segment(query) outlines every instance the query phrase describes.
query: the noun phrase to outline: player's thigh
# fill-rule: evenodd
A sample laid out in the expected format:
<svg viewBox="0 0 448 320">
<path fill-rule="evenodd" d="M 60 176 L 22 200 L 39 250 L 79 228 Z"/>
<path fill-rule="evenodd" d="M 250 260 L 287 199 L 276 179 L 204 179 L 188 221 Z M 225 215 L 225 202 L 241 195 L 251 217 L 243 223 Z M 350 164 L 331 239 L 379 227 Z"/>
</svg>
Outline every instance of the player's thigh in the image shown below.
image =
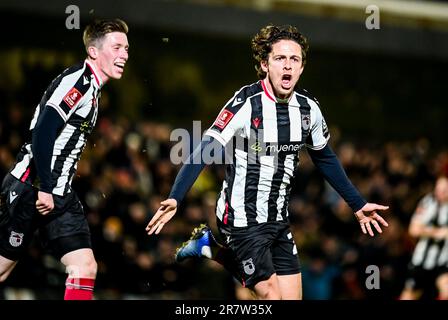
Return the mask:
<svg viewBox="0 0 448 320">
<path fill-rule="evenodd" d="M 300 262 L 296 245 L 288 224 L 282 223 L 278 225 L 277 235 L 272 247 L 272 258 L 276 273 L 278 276 L 295 275 L 300 274 L 301 270 Z"/>
<path fill-rule="evenodd" d="M 14 268 L 16 266 L 17 262 L 6 258 L 2 256 L 0 256 L 0 282 L 3 282 L 7 278 Z"/>
<path fill-rule="evenodd" d="M 277 275 L 279 287 L 280 292 L 282 300 L 302 300 L 302 283 L 301 272 L 296 274 L 288 275 Z"/>
<path fill-rule="evenodd" d="M 225 233 L 221 225 L 219 230 L 226 240 L 226 246 L 233 251 L 235 263 L 235 268 L 234 277 L 246 287 L 253 289 L 257 283 L 267 280 L 276 272 L 272 260 L 271 248 L 275 235 L 275 229 L 269 224 L 263 224 L 246 227 L 230 228 L 226 228 Z"/>
<path fill-rule="evenodd" d="M 41 238 L 43 242 L 50 251 L 57 259 L 61 259 L 65 254 L 81 249 L 92 249 L 89 226 L 82 206 L 76 194 L 71 194 L 64 197 L 55 197 L 55 201 L 58 205 L 58 213 L 41 228 Z"/>
</svg>

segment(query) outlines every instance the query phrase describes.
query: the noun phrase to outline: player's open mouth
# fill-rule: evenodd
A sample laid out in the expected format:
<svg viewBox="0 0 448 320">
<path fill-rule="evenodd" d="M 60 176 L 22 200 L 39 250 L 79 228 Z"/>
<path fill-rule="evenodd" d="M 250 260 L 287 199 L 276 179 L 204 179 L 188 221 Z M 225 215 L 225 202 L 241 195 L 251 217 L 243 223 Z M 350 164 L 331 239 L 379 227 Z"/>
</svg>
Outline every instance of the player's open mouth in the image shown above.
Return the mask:
<svg viewBox="0 0 448 320">
<path fill-rule="evenodd" d="M 124 67 L 125 63 L 123 62 L 116 62 L 118 63 L 114 63 L 114 67 L 115 66 L 121 70 L 122 72 L 124 69 Z"/>
<path fill-rule="evenodd" d="M 291 86 L 291 82 L 292 76 L 289 74 L 283 74 L 281 80 L 282 78 L 282 86 L 288 88 Z"/>
</svg>

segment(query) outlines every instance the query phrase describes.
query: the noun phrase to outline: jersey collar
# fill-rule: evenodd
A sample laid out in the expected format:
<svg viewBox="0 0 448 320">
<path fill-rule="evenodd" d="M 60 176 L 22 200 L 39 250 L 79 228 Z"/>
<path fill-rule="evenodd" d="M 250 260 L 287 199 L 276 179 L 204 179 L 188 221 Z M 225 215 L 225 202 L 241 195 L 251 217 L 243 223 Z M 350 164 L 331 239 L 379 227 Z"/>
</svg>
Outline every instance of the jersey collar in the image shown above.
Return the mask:
<svg viewBox="0 0 448 320">
<path fill-rule="evenodd" d="M 103 83 L 98 71 L 96 69 L 94 65 L 87 60 L 85 60 L 85 62 L 89 67 L 91 70 L 92 74 L 93 74 L 96 81 L 96 82 L 100 88 L 102 87 Z"/>
<path fill-rule="evenodd" d="M 276 103 L 279 103 L 275 97 L 275 95 L 270 91 L 269 90 L 265 83 L 265 79 L 260 80 L 264 92 L 269 99 Z M 295 91 L 293 91 L 289 99 L 288 104 L 288 105 L 293 106 L 299 106 L 296 99 L 295 98 Z"/>
</svg>

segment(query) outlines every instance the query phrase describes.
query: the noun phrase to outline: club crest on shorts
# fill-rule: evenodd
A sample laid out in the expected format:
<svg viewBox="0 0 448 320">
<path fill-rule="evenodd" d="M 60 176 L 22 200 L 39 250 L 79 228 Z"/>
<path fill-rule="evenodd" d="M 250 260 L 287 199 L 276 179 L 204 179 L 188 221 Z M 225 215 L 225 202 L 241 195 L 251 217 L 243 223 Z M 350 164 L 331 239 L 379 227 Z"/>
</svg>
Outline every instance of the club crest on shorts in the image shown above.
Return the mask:
<svg viewBox="0 0 448 320">
<path fill-rule="evenodd" d="M 11 246 L 16 247 L 20 246 L 22 244 L 24 235 L 23 233 L 18 233 L 12 230 L 9 238 L 9 242 Z"/>
<path fill-rule="evenodd" d="M 242 261 L 244 272 L 248 275 L 252 275 L 255 271 L 255 266 L 254 266 L 252 258 L 245 260 Z"/>
</svg>

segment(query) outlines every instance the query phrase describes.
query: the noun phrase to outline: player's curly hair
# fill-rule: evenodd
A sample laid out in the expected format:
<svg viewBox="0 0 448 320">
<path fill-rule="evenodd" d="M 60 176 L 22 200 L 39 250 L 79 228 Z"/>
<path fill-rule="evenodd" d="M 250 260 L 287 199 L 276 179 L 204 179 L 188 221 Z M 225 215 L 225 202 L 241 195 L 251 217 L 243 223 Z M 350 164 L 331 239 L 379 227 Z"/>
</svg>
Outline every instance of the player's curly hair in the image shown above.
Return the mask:
<svg viewBox="0 0 448 320">
<path fill-rule="evenodd" d="M 271 24 L 259 30 L 259 33 L 254 36 L 251 42 L 253 56 L 257 63 L 255 66 L 257 72 L 257 76 L 261 79 L 265 78 L 266 74 L 261 68 L 260 63 L 262 61 L 267 61 L 269 53 L 272 51 L 273 44 L 280 40 L 292 40 L 297 42 L 301 46 L 302 52 L 302 64 L 305 65 L 307 53 L 309 46 L 306 37 L 301 34 L 296 27 L 290 25 L 276 26 Z"/>
<path fill-rule="evenodd" d="M 101 46 L 101 41 L 106 34 L 114 32 L 121 32 L 127 34 L 129 29 L 127 25 L 123 20 L 116 18 L 117 19 L 105 20 L 94 20 L 91 24 L 87 25 L 83 33 L 83 41 L 87 51 L 89 46 L 94 46 L 98 47 Z"/>
</svg>

